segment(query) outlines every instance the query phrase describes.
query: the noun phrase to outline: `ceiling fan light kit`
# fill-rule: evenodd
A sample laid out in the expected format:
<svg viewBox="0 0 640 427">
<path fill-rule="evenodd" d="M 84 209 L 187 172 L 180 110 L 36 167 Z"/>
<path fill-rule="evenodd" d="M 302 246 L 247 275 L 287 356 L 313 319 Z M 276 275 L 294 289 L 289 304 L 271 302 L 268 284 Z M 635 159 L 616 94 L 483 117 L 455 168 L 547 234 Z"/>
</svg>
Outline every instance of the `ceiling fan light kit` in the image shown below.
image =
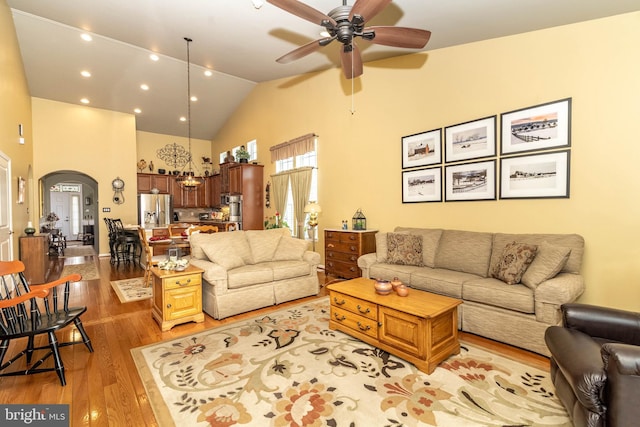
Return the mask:
<svg viewBox="0 0 640 427">
<path fill-rule="evenodd" d="M 372 19 L 389 4 L 392 0 L 356 0 L 353 6 L 348 6 L 344 0 L 342 5 L 325 14 L 297 0 L 266 0 L 271 4 L 301 18 L 324 27 L 329 36 L 308 43 L 280 57 L 275 61 L 285 64 L 301 58 L 312 53 L 336 40 L 343 44 L 340 55 L 343 72 L 346 78 L 350 79 L 360 76 L 363 72 L 362 60 L 360 52 L 353 38 L 359 37 L 372 43 L 386 46 L 417 49 L 423 48 L 429 40 L 431 33 L 426 30 L 405 27 L 381 26 L 365 27 L 366 22 Z"/>
</svg>

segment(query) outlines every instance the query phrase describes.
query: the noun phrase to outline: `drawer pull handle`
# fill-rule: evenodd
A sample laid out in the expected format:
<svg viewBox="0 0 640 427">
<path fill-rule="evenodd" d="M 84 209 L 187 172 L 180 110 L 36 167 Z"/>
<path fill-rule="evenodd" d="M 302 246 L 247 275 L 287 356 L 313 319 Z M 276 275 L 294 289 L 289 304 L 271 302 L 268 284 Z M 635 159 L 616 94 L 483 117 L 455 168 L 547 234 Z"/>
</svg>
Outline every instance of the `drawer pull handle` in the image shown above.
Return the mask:
<svg viewBox="0 0 640 427">
<path fill-rule="evenodd" d="M 370 308 L 368 307 L 367 306 L 366 310 L 362 310 L 361 306 L 359 305 L 357 305 L 357 308 L 360 313 L 364 314 L 368 314 L 370 312 Z"/>
<path fill-rule="evenodd" d="M 186 282 L 182 283 L 178 280 L 176 280 L 176 284 L 180 286 L 184 286 L 188 285 L 191 281 L 191 279 L 187 279 Z"/>
<path fill-rule="evenodd" d="M 336 320 L 341 321 L 345 320 L 347 318 L 343 315 L 344 316 L 339 316 L 338 313 L 334 313 L 334 316 Z"/>
<path fill-rule="evenodd" d="M 334 303 L 337 305 L 343 305 L 347 302 L 343 299 L 340 301 L 338 301 L 337 297 L 334 297 Z"/>
<path fill-rule="evenodd" d="M 173 305 L 169 303 L 168 305 L 167 303 L 167 308 L 171 308 L 172 306 Z"/>
<path fill-rule="evenodd" d="M 334 248 L 334 244 L 330 243 L 328 243 L 327 246 L 329 248 Z"/>
<path fill-rule="evenodd" d="M 362 326 L 361 322 L 357 322 L 357 324 L 358 328 L 362 331 L 367 331 L 371 329 L 370 325 Z"/>
<path fill-rule="evenodd" d="M 350 246 L 350 250 L 352 251 L 356 251 L 358 250 L 357 246 L 352 246 L 354 245 Z"/>
</svg>

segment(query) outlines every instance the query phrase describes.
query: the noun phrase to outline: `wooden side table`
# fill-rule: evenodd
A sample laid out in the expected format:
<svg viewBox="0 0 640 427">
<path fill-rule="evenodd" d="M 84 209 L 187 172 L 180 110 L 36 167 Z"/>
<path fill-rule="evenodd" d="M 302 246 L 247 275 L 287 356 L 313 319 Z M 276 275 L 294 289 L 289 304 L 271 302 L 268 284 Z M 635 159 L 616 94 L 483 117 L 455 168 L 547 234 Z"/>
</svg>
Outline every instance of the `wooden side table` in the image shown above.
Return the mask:
<svg viewBox="0 0 640 427">
<path fill-rule="evenodd" d="M 156 267 L 151 268 L 153 279 L 153 289 L 154 295 L 153 299 L 152 316 L 158 323 L 163 331 L 167 331 L 176 325 L 192 321 L 198 323 L 204 321 L 204 315 L 202 311 L 202 270 L 190 265 L 183 271 L 162 270 Z"/>
<path fill-rule="evenodd" d="M 361 272 L 357 264 L 357 259 L 362 255 L 376 251 L 375 235 L 378 230 L 355 230 L 325 229 L 325 267 L 327 274 L 349 279 L 357 278 L 361 276 Z"/>
</svg>

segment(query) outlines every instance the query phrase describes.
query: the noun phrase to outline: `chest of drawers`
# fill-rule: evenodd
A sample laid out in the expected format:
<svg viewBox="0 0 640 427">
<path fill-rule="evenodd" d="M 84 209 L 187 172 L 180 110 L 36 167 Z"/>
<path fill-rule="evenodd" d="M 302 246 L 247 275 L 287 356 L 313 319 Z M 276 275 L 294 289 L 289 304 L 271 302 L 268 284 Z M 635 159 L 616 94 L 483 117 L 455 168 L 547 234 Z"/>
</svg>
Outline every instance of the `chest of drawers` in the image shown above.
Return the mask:
<svg viewBox="0 0 640 427">
<path fill-rule="evenodd" d="M 357 264 L 357 259 L 362 255 L 376 251 L 375 236 L 378 230 L 352 230 L 324 229 L 325 237 L 324 241 L 325 247 L 325 265 L 326 273 L 340 277 L 347 278 L 354 278 L 362 276 Z"/>
</svg>

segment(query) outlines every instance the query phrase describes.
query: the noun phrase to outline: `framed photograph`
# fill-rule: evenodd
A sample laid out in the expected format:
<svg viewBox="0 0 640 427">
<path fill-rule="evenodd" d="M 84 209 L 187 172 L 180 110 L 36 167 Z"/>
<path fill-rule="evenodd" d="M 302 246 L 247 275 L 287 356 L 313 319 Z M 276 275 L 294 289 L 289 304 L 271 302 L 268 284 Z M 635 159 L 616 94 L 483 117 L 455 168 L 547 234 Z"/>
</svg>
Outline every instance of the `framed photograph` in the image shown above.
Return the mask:
<svg viewBox="0 0 640 427">
<path fill-rule="evenodd" d="M 570 146 L 571 114 L 571 98 L 565 99 L 501 114 L 501 154 L 505 155 L 509 154 L 543 150 L 553 148 Z"/>
<path fill-rule="evenodd" d="M 556 152 L 514 157 L 501 158 L 501 186 L 500 199 L 541 198 L 569 198 L 569 178 L 570 156 L 569 150 Z"/>
<path fill-rule="evenodd" d="M 442 162 L 441 145 L 441 129 L 436 129 L 430 131 L 402 137 L 402 169 L 410 168 L 428 165 L 438 164 Z"/>
<path fill-rule="evenodd" d="M 406 171 L 402 171 L 402 203 L 433 202 L 442 202 L 442 167 L 435 167 Z"/>
<path fill-rule="evenodd" d="M 17 179 L 17 203 L 22 205 L 25 201 L 25 189 L 26 183 L 24 178 L 20 176 Z"/>
<path fill-rule="evenodd" d="M 446 163 L 479 158 L 496 156 L 496 115 L 452 126 L 445 127 L 445 159 Z"/>
<path fill-rule="evenodd" d="M 496 161 L 493 160 L 478 162 L 455 165 L 446 166 L 445 173 L 445 201 L 463 201 L 492 200 L 496 200 Z"/>
</svg>

